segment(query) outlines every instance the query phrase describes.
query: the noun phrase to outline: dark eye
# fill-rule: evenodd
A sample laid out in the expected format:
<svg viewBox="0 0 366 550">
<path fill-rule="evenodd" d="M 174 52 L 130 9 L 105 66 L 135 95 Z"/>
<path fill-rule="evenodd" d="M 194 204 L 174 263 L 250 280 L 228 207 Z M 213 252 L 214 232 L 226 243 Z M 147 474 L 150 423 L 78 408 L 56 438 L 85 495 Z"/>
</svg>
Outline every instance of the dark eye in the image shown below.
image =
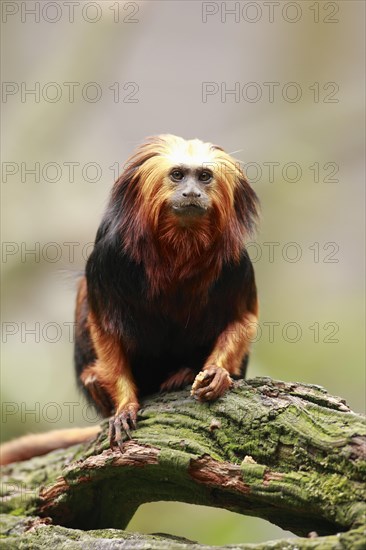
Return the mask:
<svg viewBox="0 0 366 550">
<path fill-rule="evenodd" d="M 172 171 L 170 175 L 171 179 L 175 181 L 181 181 L 184 177 L 184 173 L 180 170 L 176 169 Z"/>
<path fill-rule="evenodd" d="M 204 171 L 199 174 L 199 180 L 206 183 L 210 181 L 211 181 L 212 177 L 212 173 L 208 171 Z"/>
</svg>

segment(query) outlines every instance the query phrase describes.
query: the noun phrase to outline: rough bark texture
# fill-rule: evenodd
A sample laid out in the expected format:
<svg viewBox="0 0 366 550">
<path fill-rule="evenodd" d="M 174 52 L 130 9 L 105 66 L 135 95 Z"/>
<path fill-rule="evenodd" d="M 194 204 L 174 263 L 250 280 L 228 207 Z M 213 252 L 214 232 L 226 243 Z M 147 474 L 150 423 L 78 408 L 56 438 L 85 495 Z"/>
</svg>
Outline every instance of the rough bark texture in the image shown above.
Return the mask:
<svg viewBox="0 0 366 550">
<path fill-rule="evenodd" d="M 276 548 L 357 549 L 366 548 L 365 529 L 366 427 L 362 416 L 353 413 L 341 399 L 331 396 L 320 387 L 259 378 L 235 383 L 234 389 L 216 403 L 204 404 L 194 401 L 186 390 L 150 398 L 139 415 L 139 425 L 133 439 L 126 442 L 124 454 L 108 449 L 107 429 L 89 445 L 78 446 L 4 468 L 2 487 L 2 540 L 8 548 L 113 548 L 160 549 L 209 548 L 192 542 L 161 535 L 149 536 L 126 533 L 118 529 L 124 529 L 140 504 L 153 501 L 170 500 L 213 506 L 264 518 L 303 537 L 314 531 L 318 536 L 264 543 L 259 545 L 241 544 L 230 548 Z"/>
</svg>

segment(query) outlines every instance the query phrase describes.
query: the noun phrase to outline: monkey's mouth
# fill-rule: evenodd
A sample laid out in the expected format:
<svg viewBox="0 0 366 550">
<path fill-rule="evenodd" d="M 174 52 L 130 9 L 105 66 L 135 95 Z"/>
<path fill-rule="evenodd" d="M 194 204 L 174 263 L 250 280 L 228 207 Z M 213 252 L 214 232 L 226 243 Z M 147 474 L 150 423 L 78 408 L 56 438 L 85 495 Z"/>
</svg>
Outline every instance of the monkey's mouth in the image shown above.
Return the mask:
<svg viewBox="0 0 366 550">
<path fill-rule="evenodd" d="M 199 202 L 193 201 L 184 201 L 180 202 L 177 202 L 171 205 L 174 212 L 179 215 L 193 216 L 197 216 L 202 215 L 207 212 L 208 209 L 207 206 Z"/>
</svg>

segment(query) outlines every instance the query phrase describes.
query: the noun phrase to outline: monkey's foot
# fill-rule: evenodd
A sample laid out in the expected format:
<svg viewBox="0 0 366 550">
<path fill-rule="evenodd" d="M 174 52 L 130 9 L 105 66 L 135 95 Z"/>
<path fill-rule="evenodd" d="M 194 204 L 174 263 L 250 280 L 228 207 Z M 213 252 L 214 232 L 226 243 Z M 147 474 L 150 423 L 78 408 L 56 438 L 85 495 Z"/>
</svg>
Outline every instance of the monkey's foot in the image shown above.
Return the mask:
<svg viewBox="0 0 366 550">
<path fill-rule="evenodd" d="M 224 394 L 232 386 L 233 382 L 227 370 L 221 367 L 213 366 L 201 371 L 196 377 L 192 386 L 191 393 L 192 396 L 201 401 L 207 401 L 216 399 Z"/>
<path fill-rule="evenodd" d="M 137 413 L 139 409 L 139 403 L 129 403 L 117 411 L 114 417 L 109 420 L 109 440 L 112 451 L 116 443 L 121 451 L 123 451 L 124 434 L 131 440 L 131 429 L 136 429 L 137 423 Z"/>
<path fill-rule="evenodd" d="M 170 391 L 179 389 L 183 387 L 188 384 L 190 384 L 194 381 L 195 377 L 195 372 L 192 368 L 185 367 L 170 375 L 167 380 L 162 383 L 160 387 L 160 391 Z"/>
</svg>

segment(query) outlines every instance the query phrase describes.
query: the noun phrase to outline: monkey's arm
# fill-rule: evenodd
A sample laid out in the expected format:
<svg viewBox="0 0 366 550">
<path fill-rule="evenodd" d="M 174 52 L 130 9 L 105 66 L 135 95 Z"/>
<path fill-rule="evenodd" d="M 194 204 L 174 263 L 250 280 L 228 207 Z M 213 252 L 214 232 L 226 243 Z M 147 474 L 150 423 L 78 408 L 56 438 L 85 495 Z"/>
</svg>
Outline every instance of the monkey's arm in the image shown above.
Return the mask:
<svg viewBox="0 0 366 550">
<path fill-rule="evenodd" d="M 230 388 L 232 384 L 232 380 L 231 375 L 236 376 L 240 375 L 242 362 L 249 351 L 251 340 L 255 332 L 257 317 L 253 313 L 248 313 L 243 316 L 242 320 L 230 324 L 220 335 L 217 340 L 213 350 L 207 359 L 202 370 L 197 376 L 192 387 L 192 395 L 200 400 L 212 400 L 218 398 Z"/>
<path fill-rule="evenodd" d="M 232 305 L 236 313 L 236 319 L 229 323 L 218 337 L 210 354 L 206 360 L 202 370 L 196 377 L 192 387 L 192 395 L 200 400 L 212 400 L 218 398 L 233 385 L 231 376 L 240 376 L 244 360 L 248 356 L 252 339 L 256 332 L 258 313 L 258 306 L 257 293 L 253 268 L 247 253 L 244 253 L 241 265 L 237 268 L 242 283 L 236 287 L 235 296 Z"/>
</svg>

